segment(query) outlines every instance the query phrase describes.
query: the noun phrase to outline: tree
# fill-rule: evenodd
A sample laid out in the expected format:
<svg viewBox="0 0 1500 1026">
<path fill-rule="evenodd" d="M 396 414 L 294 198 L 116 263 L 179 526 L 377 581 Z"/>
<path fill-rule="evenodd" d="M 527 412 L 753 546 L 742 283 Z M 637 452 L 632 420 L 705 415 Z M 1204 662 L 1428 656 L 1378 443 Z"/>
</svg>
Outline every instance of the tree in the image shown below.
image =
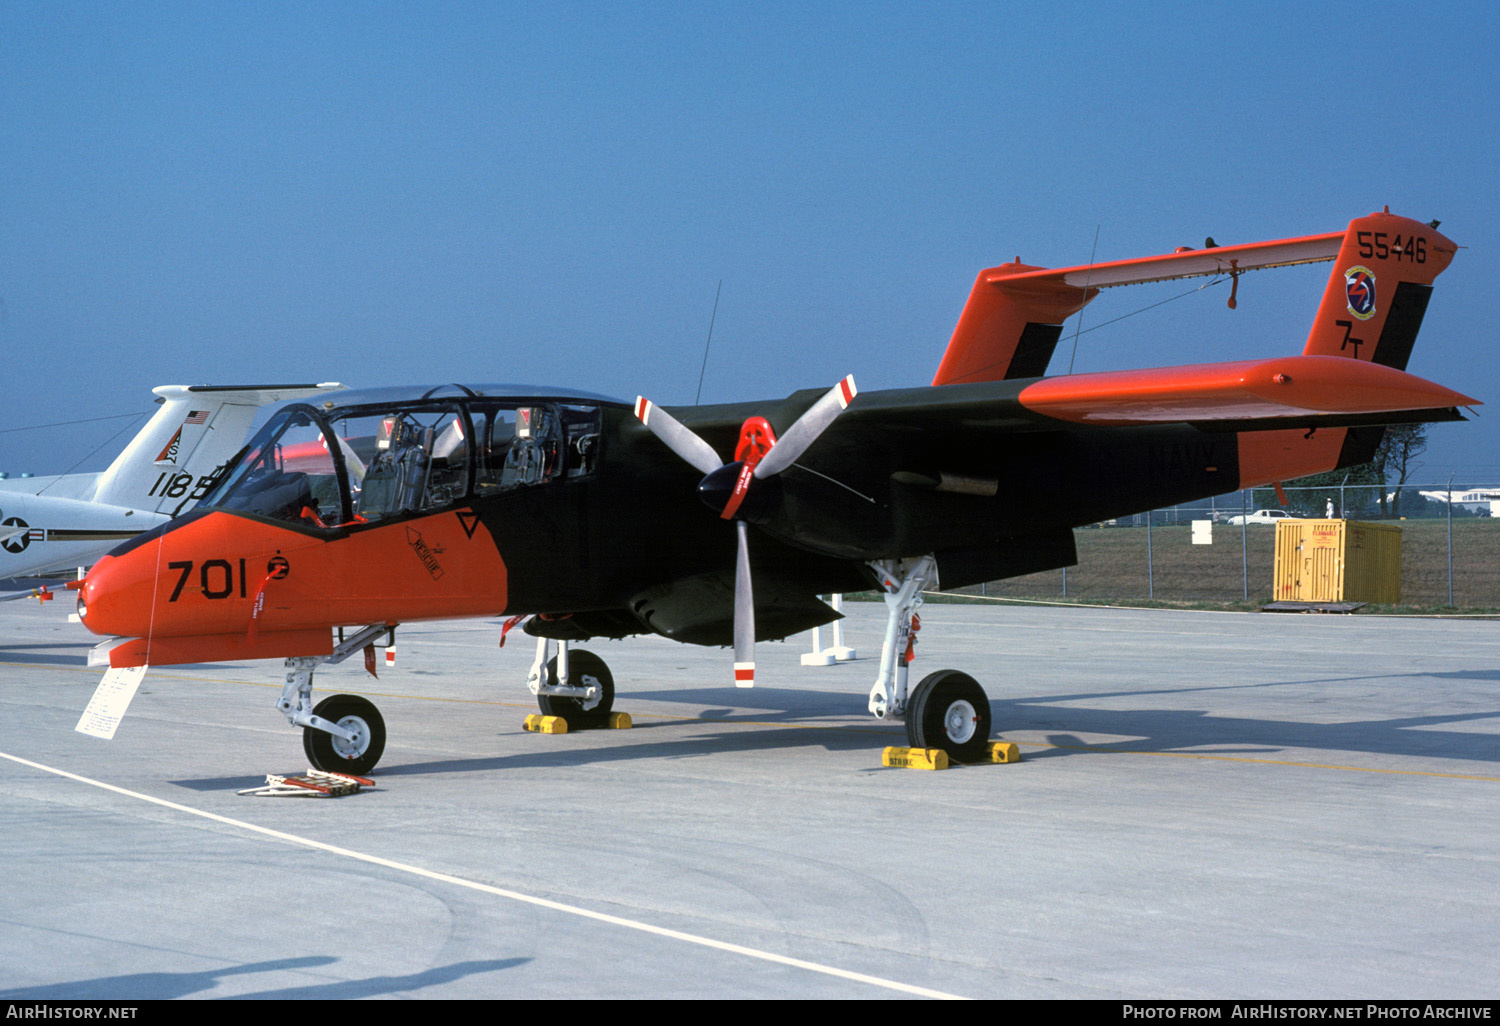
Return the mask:
<svg viewBox="0 0 1500 1026">
<path fill-rule="evenodd" d="M 1367 508 L 1374 494 L 1381 492 L 1380 482 L 1370 464 L 1361 465 L 1324 472 L 1285 482 L 1289 509 L 1295 516 L 1320 518 L 1326 515 L 1328 501 L 1333 503 L 1336 516 L 1343 517 Z M 1258 509 L 1279 505 L 1279 500 L 1272 489 L 1257 489 L 1252 498 Z"/>
<path fill-rule="evenodd" d="M 1387 427 L 1381 442 L 1369 464 L 1379 481 L 1389 485 L 1393 474 L 1395 487 L 1388 492 L 1385 488 L 1381 489 L 1379 499 L 1382 515 L 1392 517 L 1400 516 L 1402 488 L 1409 478 L 1422 464 L 1419 458 L 1428 448 L 1427 426 L 1423 424 L 1402 424 Z M 1388 501 L 1388 494 L 1394 496 Z"/>
</svg>

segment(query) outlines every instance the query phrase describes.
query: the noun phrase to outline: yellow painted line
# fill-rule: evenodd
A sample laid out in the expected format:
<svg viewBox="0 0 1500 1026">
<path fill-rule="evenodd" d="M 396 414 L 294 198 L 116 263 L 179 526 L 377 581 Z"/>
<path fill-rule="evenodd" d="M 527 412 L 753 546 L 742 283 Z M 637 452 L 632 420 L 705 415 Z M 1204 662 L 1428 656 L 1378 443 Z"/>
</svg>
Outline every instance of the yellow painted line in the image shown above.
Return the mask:
<svg viewBox="0 0 1500 1026">
<path fill-rule="evenodd" d="M 1176 613 L 1239 614 L 1259 613 L 1260 609 L 1211 609 L 1165 606 L 1137 606 L 1121 603 L 1106 603 L 1019 597 L 981 595 L 964 593 L 951 593 L 928 590 L 922 594 L 945 600 L 934 604 L 961 606 L 967 604 L 981 605 L 991 603 L 1024 606 L 1037 606 L 1066 608 Z M 1500 619 L 1500 615 L 1492 613 L 1459 613 L 1396 612 L 1392 613 L 1355 613 L 1361 618 L 1427 619 L 1467 619 L 1490 620 Z M 947 601 L 955 598 L 960 601 Z"/>
<path fill-rule="evenodd" d="M 0 751 L 0 757 L 24 766 L 118 794 L 299 846 L 574 916 L 768 962 L 917 996 L 942 999 L 962 999 L 957 995 L 881 978 L 654 925 L 485 884 L 364 853 L 205 811 L 82 776 Z"/>
<path fill-rule="evenodd" d="M 1306 762 L 1291 760 L 1222 755 L 1210 753 L 1154 751 L 1063 745 L 1023 741 L 1015 743 L 1029 747 L 1055 749 L 1107 755 L 1152 756 L 1281 766 L 1403 776 L 1412 776 L 1500 783 L 1500 777 L 1450 773 Z"/>
<path fill-rule="evenodd" d="M 645 712 L 632 712 L 632 719 L 650 719 L 675 722 L 712 723 L 797 729 L 845 729 L 888 732 L 897 728 L 853 725 L 791 723 L 783 722 L 735 719 L 720 717 L 701 717 Z M 397 699 L 415 701 L 491 706 L 505 708 L 534 708 L 534 701 L 517 702 L 487 699 L 471 699 L 342 688 L 340 692 L 371 698 Z M 228 678 L 195 676 L 165 673 L 154 668 L 150 670 L 151 680 L 240 685 L 279 689 L 284 686 L 284 681 L 252 681 Z M 4 665 L 65 672 L 82 672 L 96 676 L 103 672 L 99 667 L 77 668 L 40 664 L 6 663 L 0 660 L 0 665 Z"/>
<path fill-rule="evenodd" d="M 12 662 L 0 658 L 0 666 L 67 672 L 76 672 L 87 673 L 97 676 L 102 675 L 103 667 L 87 667 L 81 666 L 71 667 L 48 664 L 32 664 L 20 662 Z"/>
<path fill-rule="evenodd" d="M 1105 747 L 1060 745 L 1043 742 L 1020 741 L 1015 743 L 1028 748 L 1065 750 L 1101 755 L 1154 756 L 1377 774 L 1500 783 L 1500 777 L 1491 776 L 1316 763 L 1292 760 L 1221 755 L 1209 753 L 1132 750 Z M 715 717 L 711 718 L 655 713 L 632 712 L 633 719 L 689 723 L 719 723 L 736 726 L 814 730 L 848 730 L 872 733 L 893 733 L 899 728 L 845 724 L 796 723 Z M 347 690 L 341 693 L 357 694 L 365 697 L 492 706 L 507 708 L 532 708 L 533 703 L 475 699 L 463 699 L 381 692 Z M 152 670 L 153 677 L 164 680 L 282 688 L 282 683 L 165 674 Z M 76 669 L 42 664 L 9 663 L 4 665 L 68 672 Z M 99 668 L 88 668 L 82 671 L 97 675 Z"/>
</svg>

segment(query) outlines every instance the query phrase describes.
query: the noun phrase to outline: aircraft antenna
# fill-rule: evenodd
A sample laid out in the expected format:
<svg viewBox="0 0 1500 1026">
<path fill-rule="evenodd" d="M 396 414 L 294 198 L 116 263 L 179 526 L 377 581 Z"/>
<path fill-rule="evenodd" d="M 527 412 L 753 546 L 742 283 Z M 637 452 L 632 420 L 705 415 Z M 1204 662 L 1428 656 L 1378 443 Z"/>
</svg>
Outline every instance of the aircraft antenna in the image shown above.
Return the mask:
<svg viewBox="0 0 1500 1026">
<path fill-rule="evenodd" d="M 1218 285 L 1229 279 L 1222 277 L 1217 277 L 1200 285 L 1151 304 L 1139 308 L 1093 326 L 1088 330 L 1091 332 L 1113 324 L 1117 322 L 1166 304 L 1192 295 L 1207 288 Z"/>
<path fill-rule="evenodd" d="M 139 423 L 145 414 L 130 415 L 135 418 L 122 427 L 89 453 L 77 461 L 60 475 L 58 475 L 35 493 L 39 496 L 54 484 L 75 471 L 80 466 L 102 450 L 127 430 Z M 99 420 L 116 419 L 118 418 L 95 418 Z M 77 421 L 72 423 L 85 423 L 88 421 Z M 67 426 L 65 425 L 50 425 L 54 426 Z"/>
<path fill-rule="evenodd" d="M 1078 340 L 1081 333 L 1081 327 L 1083 307 L 1079 308 L 1078 319 L 1075 325 L 1075 336 L 1070 359 L 1068 374 L 1072 374 L 1076 355 Z M 1089 267 L 1084 286 L 1084 294 L 1087 298 L 1087 291 L 1097 251 L 1097 245 L 1101 225 L 1096 225 L 1096 233 L 1090 258 Z"/>
<path fill-rule="evenodd" d="M 1120 315 L 1090 327 L 1089 332 L 1095 331 L 1136 315 L 1189 296 L 1232 279 L 1221 275 L 1194 287 L 1166 298 Z M 1073 362 L 1076 357 L 1076 350 L 1078 339 L 1081 334 L 1082 309 L 1080 309 L 1078 322 L 1075 326 L 1075 333 L 1073 353 L 1070 359 L 1069 374 L 1073 373 Z M 1095 259 L 1091 253 L 1090 273 Z M 1087 278 L 1083 289 L 1088 290 Z M 1095 247 L 1097 247 L 1097 227 Z"/>
<path fill-rule="evenodd" d="M 700 379 L 694 405 L 698 405 L 701 398 L 701 393 L 712 334 L 716 316 L 717 307 L 722 286 L 722 279 L 720 279 L 716 291 L 708 334 L 705 346 L 705 352 L 700 372 Z"/>
<path fill-rule="evenodd" d="M 137 421 L 144 415 L 137 412 L 82 419 L 70 421 L 10 428 L 0 428 L 0 434 L 21 432 L 46 429 L 56 427 L 69 426 L 113 420 L 126 419 Z"/>
</svg>

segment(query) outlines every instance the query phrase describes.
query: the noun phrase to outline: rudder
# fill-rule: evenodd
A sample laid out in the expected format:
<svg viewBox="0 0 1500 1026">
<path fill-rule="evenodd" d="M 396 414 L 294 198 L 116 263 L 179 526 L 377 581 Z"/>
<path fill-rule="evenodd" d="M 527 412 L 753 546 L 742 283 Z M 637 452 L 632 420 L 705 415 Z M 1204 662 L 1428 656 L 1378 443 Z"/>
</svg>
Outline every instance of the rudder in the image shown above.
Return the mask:
<svg viewBox="0 0 1500 1026">
<path fill-rule="evenodd" d="M 1405 370 L 1436 278 L 1450 263 L 1458 246 L 1431 226 L 1384 211 L 1354 220 L 1348 226 L 1303 353 L 1307 355 L 1331 355 L 1369 361 L 1400 370 Z"/>
</svg>

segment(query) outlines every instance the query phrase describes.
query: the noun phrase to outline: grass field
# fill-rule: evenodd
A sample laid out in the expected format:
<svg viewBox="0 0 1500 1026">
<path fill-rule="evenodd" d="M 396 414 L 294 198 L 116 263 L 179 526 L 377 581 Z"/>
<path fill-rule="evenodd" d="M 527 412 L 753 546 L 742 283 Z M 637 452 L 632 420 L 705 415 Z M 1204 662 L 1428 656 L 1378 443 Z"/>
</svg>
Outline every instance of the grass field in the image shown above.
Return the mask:
<svg viewBox="0 0 1500 1026">
<path fill-rule="evenodd" d="M 1150 529 L 1150 560 L 1146 527 L 1116 527 L 1075 531 L 1080 564 L 1065 571 L 1053 570 L 963 590 L 995 597 L 1073 600 L 1092 603 L 1156 602 L 1250 608 L 1272 601 L 1275 526 L 1251 525 L 1242 533 L 1239 527 L 1215 524 L 1212 545 L 1191 545 L 1189 526 L 1156 526 Z M 1450 608 L 1448 524 L 1446 520 L 1399 520 L 1402 531 L 1402 608 L 1409 610 L 1457 610 L 1493 612 L 1500 609 L 1500 518 L 1462 518 L 1452 523 L 1452 604 Z"/>
</svg>

